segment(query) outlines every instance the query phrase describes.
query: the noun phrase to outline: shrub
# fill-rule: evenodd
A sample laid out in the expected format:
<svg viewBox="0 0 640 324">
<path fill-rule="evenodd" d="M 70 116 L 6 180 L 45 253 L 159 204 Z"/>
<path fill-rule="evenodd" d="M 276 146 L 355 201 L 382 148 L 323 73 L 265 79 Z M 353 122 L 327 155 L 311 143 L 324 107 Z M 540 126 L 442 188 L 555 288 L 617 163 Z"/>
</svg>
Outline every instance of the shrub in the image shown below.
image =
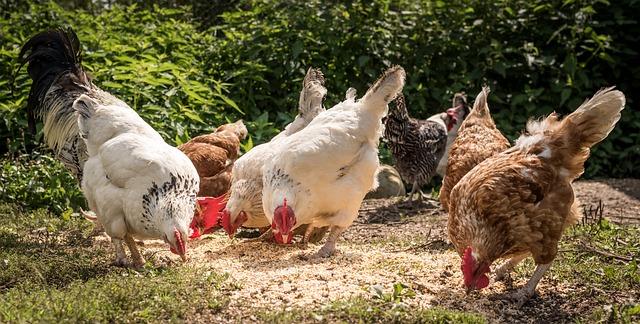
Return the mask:
<svg viewBox="0 0 640 324">
<path fill-rule="evenodd" d="M 86 202 L 78 187 L 77 182 L 58 161 L 51 157 L 37 152 L 32 152 L 31 154 L 18 156 L 17 158 L 0 160 L 0 202 L 11 202 L 27 210 L 36 210 L 43 207 L 56 214 L 70 216 L 72 210 L 81 207 L 86 208 Z"/>
</svg>

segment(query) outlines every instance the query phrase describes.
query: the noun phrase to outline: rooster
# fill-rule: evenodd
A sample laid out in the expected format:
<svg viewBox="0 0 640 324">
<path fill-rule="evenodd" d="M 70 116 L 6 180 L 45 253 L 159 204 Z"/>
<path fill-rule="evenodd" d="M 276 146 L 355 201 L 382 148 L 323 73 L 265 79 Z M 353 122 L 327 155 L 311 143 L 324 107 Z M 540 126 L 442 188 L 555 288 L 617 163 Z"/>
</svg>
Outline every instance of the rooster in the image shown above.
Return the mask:
<svg viewBox="0 0 640 324">
<path fill-rule="evenodd" d="M 445 151 L 447 140 L 447 131 L 453 127 L 456 120 L 446 113 L 441 113 L 433 116 L 426 120 L 418 120 L 409 116 L 405 103 L 404 97 L 401 93 L 396 100 L 396 106 L 391 108 L 384 122 L 384 137 L 396 162 L 396 168 L 405 182 L 412 183 L 412 189 L 409 195 L 410 201 L 417 192 L 420 198 L 425 197 L 419 187 L 429 182 L 435 173 L 439 162 Z"/>
<path fill-rule="evenodd" d="M 310 228 L 330 226 L 330 234 L 324 246 L 315 254 L 314 258 L 334 255 L 336 240 L 340 235 L 357 217 L 359 208 L 366 193 L 375 187 L 375 174 L 379 165 L 378 154 L 378 146 L 382 131 L 381 119 L 387 110 L 387 105 L 402 89 L 405 79 L 405 72 L 400 66 L 388 69 L 381 78 L 369 89 L 362 99 L 355 101 L 350 98 L 321 113 L 306 127 L 300 131 L 287 137 L 273 149 L 273 154 L 263 167 L 263 185 L 262 198 L 263 208 L 275 235 L 281 242 L 290 242 L 294 230 L 298 227 L 309 224 Z"/>
<path fill-rule="evenodd" d="M 240 226 L 251 228 L 268 228 L 270 224 L 263 211 L 262 202 L 262 165 L 273 153 L 274 149 L 282 140 L 306 127 L 318 114 L 325 110 L 322 103 L 327 91 L 324 85 L 324 76 L 319 69 L 310 68 L 303 81 L 303 88 L 300 94 L 298 114 L 292 123 L 286 126 L 285 130 L 273 138 L 270 142 L 259 145 L 250 150 L 236 161 L 232 173 L 232 182 L 230 194 L 224 214 L 221 221 L 225 230 L 231 238 Z M 264 239 L 269 238 L 268 231 Z"/>
<path fill-rule="evenodd" d="M 225 124 L 220 126 L 212 133 L 198 136 L 179 146 L 178 149 L 187 155 L 193 163 L 197 170 L 200 177 L 200 189 L 198 193 L 200 197 L 204 196 L 215 197 L 223 195 L 229 190 L 231 182 L 231 173 L 233 162 L 237 159 L 239 152 L 240 141 L 244 139 L 248 133 L 242 119 L 234 123 Z"/>
<path fill-rule="evenodd" d="M 460 128 L 449 153 L 447 169 L 439 195 L 442 208 L 447 212 L 450 201 L 450 191 L 462 177 L 479 163 L 492 156 L 507 149 L 510 145 L 508 141 L 497 128 L 490 114 L 487 102 L 487 98 L 490 91 L 488 87 L 484 87 L 477 97 L 472 110 L 462 124 Z"/>
<path fill-rule="evenodd" d="M 142 266 L 144 260 L 136 248 L 133 237 L 163 239 L 169 243 L 171 250 L 185 258 L 188 227 L 195 207 L 195 196 L 199 183 L 197 173 L 193 165 L 183 153 L 165 143 L 159 134 L 143 121 L 127 104 L 95 86 L 85 72 L 81 64 L 80 42 L 73 30 L 58 29 L 42 32 L 32 37 L 21 50 L 22 64 L 28 63 L 28 71 L 33 81 L 29 99 L 29 113 L 43 119 L 45 138 L 57 156 L 78 179 L 90 207 L 111 238 L 116 250 L 116 265 L 124 265 L 128 263 L 123 247 L 123 240 L 129 246 L 135 266 Z"/>
<path fill-rule="evenodd" d="M 463 177 L 451 192 L 448 226 L 449 236 L 462 260 L 461 267 L 467 291 L 485 288 L 489 283 L 488 273 L 495 259 L 510 258 L 505 264 L 496 270 L 496 279 L 501 280 L 523 259 L 531 254 L 536 264 L 536 270 L 526 285 L 510 296 L 521 305 L 534 295 L 536 286 L 550 266 L 558 251 L 558 242 L 565 228 L 579 220 L 580 214 L 571 183 L 584 172 L 584 164 L 590 153 L 590 148 L 607 137 L 619 119 L 625 104 L 625 98 L 622 92 L 608 88 L 598 92 L 575 111 L 562 120 L 554 113 L 538 121 L 529 121 L 524 134 L 518 139 L 513 147 L 482 162 Z"/>
<path fill-rule="evenodd" d="M 469 110 L 466 94 L 462 92 L 460 93 L 456 93 L 452 101 L 453 107 L 447 110 L 447 115 L 452 119 L 452 123 L 447 125 L 447 139 L 445 151 L 437 166 L 436 172 L 441 178 L 445 177 L 449 154 L 453 143 L 458 135 L 458 131 L 466 117 L 469 115 Z"/>
</svg>

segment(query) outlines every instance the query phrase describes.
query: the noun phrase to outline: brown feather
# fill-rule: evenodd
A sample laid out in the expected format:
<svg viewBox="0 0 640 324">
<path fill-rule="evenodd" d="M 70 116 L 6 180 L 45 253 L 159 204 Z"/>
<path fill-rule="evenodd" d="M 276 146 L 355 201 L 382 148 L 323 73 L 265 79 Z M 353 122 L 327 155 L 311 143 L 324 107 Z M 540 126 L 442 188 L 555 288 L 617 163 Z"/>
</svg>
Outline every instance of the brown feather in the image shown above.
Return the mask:
<svg viewBox="0 0 640 324">
<path fill-rule="evenodd" d="M 456 138 L 449 153 L 448 162 L 446 173 L 439 195 L 441 204 L 444 209 L 448 211 L 450 201 L 449 196 L 452 189 L 458 182 L 461 178 L 482 161 L 498 153 L 503 151 L 509 147 L 509 142 L 500 132 L 497 128 L 489 112 L 487 101 L 487 97 L 489 90 L 486 86 L 478 96 L 471 112 L 461 125 Z"/>
</svg>

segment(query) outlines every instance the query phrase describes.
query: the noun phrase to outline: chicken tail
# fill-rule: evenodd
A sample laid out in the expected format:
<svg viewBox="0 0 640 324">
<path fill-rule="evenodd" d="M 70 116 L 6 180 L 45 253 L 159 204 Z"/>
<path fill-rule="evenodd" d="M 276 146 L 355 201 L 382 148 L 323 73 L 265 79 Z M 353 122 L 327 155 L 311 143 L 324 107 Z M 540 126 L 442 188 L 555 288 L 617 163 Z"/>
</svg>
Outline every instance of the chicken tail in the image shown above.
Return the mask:
<svg viewBox="0 0 640 324">
<path fill-rule="evenodd" d="M 323 110 L 322 101 L 326 97 L 327 91 L 326 87 L 324 85 L 325 81 L 324 76 L 320 69 L 315 69 L 310 67 L 303 81 L 303 85 L 299 100 L 299 115 L 307 115 L 306 118 L 312 119 Z"/>
<path fill-rule="evenodd" d="M 28 100 L 27 111 L 30 128 L 35 129 L 35 118 L 42 118 L 44 122 L 44 132 L 48 145 L 58 153 L 75 129 L 76 120 L 72 108 L 72 103 L 80 94 L 88 92 L 91 85 L 90 79 L 81 66 L 81 52 L 80 43 L 73 29 L 56 29 L 39 33 L 28 40 L 19 53 L 20 68 L 28 63 L 27 71 L 33 81 Z"/>
<path fill-rule="evenodd" d="M 365 110 L 368 110 L 381 116 L 384 114 L 388 103 L 392 101 L 401 91 L 405 83 L 406 74 L 403 68 L 399 66 L 394 66 L 385 71 L 385 72 L 366 93 L 361 100 Z"/>
<path fill-rule="evenodd" d="M 488 105 L 488 96 L 490 92 L 490 88 L 487 86 L 483 86 L 482 90 L 477 96 L 475 101 L 473 105 L 472 114 L 476 114 L 479 117 L 483 117 L 490 116 L 490 113 Z M 454 102 L 455 104 L 455 97 Z"/>
<path fill-rule="evenodd" d="M 623 93 L 611 87 L 599 91 L 590 99 L 586 101 L 575 111 L 560 121 L 557 114 L 553 113 L 542 120 L 532 120 L 527 123 L 527 134 L 520 137 L 516 142 L 516 146 L 523 147 L 530 147 L 535 150 L 540 151 L 538 155 L 551 161 L 557 161 L 564 168 L 563 172 L 567 172 L 566 176 L 575 179 L 584 172 L 584 163 L 589 156 L 591 147 L 605 139 L 613 129 L 620 118 L 625 105 L 625 97 Z"/>
<path fill-rule="evenodd" d="M 467 98 L 466 93 L 462 92 L 458 92 L 460 93 L 455 93 L 452 102 L 452 107 L 465 106 L 467 106 Z"/>
</svg>

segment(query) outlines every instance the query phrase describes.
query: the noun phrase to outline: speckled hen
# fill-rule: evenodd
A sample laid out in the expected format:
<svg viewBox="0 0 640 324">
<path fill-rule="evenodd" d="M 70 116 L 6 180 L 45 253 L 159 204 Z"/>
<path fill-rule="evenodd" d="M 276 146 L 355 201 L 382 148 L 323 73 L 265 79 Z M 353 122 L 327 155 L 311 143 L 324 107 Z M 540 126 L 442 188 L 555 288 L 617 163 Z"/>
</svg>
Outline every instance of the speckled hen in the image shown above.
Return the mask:
<svg viewBox="0 0 640 324">
<path fill-rule="evenodd" d="M 395 161 L 395 166 L 404 181 L 413 185 L 409 196 L 411 200 L 417 191 L 420 198 L 424 197 L 419 187 L 429 182 L 436 172 L 438 164 L 444 153 L 447 141 L 447 128 L 453 124 L 453 119 L 445 113 L 435 115 L 426 120 L 420 120 L 410 117 L 407 110 L 404 97 L 400 94 L 396 100 L 395 106 L 390 108 L 385 121 L 384 135 Z"/>
<path fill-rule="evenodd" d="M 577 221 L 581 215 L 579 211 L 572 184 L 584 171 L 584 164 L 590 154 L 590 148 L 607 137 L 619 119 L 625 104 L 625 98 L 622 92 L 608 88 L 598 92 L 575 111 L 562 120 L 554 113 L 538 121 L 529 121 L 526 130 L 513 147 L 487 159 L 468 172 L 453 188 L 450 199 L 448 226 L 449 237 L 462 259 L 461 266 L 467 291 L 485 288 L 489 283 L 488 273 L 493 262 L 502 258 L 510 258 L 505 264 L 496 270 L 496 277 L 499 281 L 524 258 L 531 255 L 537 268 L 526 285 L 511 295 L 520 305 L 533 295 L 536 287 L 558 253 L 558 243 L 565 228 Z"/>
</svg>

